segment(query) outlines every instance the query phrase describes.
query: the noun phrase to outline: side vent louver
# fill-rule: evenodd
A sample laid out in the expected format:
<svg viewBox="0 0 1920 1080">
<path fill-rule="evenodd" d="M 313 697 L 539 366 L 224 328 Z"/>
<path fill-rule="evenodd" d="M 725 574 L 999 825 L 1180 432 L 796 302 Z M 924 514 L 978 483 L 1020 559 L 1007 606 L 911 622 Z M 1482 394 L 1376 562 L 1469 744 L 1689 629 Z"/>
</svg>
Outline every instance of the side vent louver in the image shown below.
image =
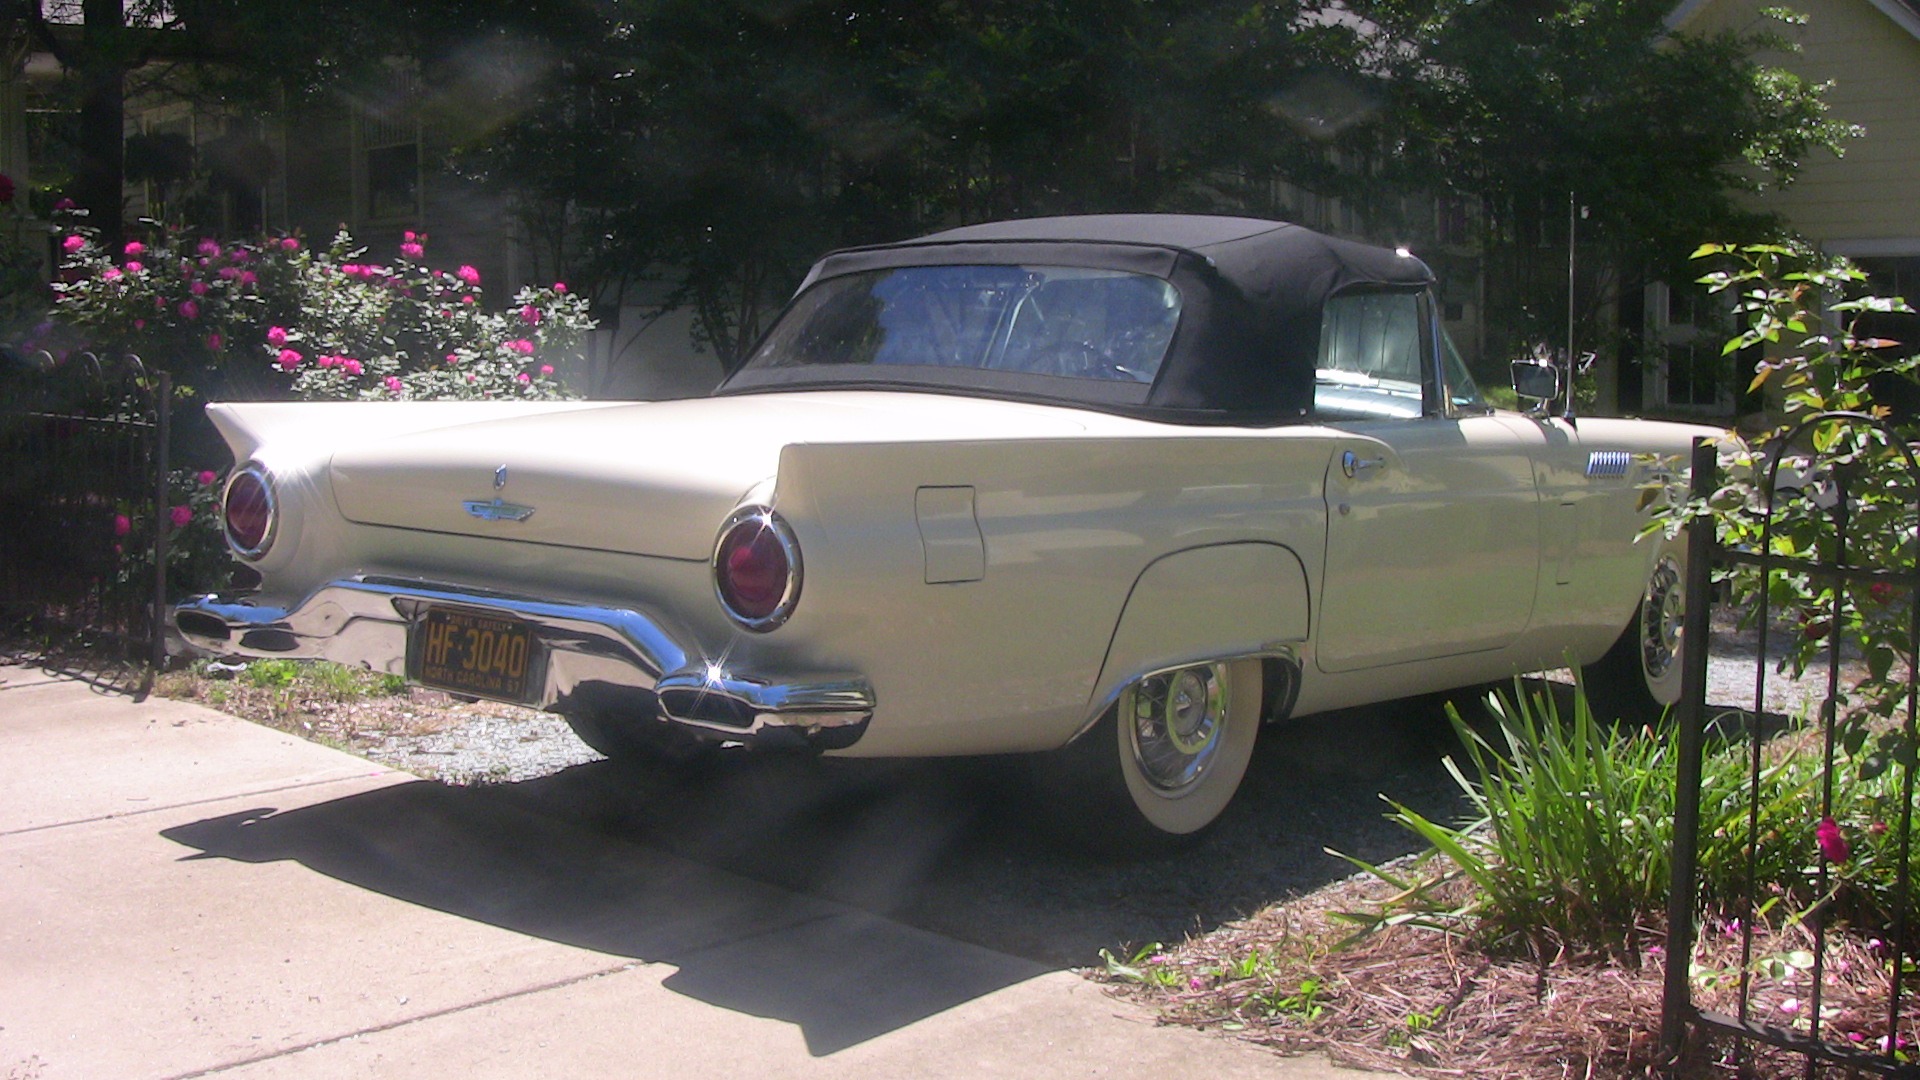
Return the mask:
<svg viewBox="0 0 1920 1080">
<path fill-rule="evenodd" d="M 1623 477 L 1627 474 L 1631 461 L 1631 455 L 1623 451 L 1594 451 L 1589 454 L 1585 475 L 1590 478 L 1601 477 Z"/>
</svg>

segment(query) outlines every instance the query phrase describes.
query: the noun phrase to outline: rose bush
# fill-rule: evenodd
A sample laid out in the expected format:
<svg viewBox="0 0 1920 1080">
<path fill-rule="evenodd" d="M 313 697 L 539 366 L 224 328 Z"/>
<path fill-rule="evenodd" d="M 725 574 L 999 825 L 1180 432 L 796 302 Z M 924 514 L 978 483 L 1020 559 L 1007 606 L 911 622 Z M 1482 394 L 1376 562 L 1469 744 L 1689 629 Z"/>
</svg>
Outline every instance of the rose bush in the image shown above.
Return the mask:
<svg viewBox="0 0 1920 1080">
<path fill-rule="evenodd" d="M 1845 260 L 1790 246 L 1707 244 L 1695 256 L 1723 266 L 1699 279 L 1712 293 L 1728 295 L 1745 328 L 1726 343 L 1724 353 L 1764 349 L 1750 388 L 1776 387 L 1783 423 L 1750 441 L 1729 432 L 1717 445 L 1721 484 L 1706 500 L 1692 500 L 1681 481 L 1647 492 L 1657 509 L 1652 527 L 1672 536 L 1688 525 L 1712 528 L 1724 547 L 1781 559 L 1770 575 L 1743 564 L 1718 571 L 1747 622 L 1757 617 L 1763 588 L 1769 615 L 1797 627 L 1782 664 L 1800 674 L 1835 641 L 1864 660 L 1865 674 L 1840 688 L 1834 706 L 1839 738 L 1869 775 L 1920 752 L 1895 720 L 1909 698 L 1914 589 L 1900 580 L 1920 563 L 1920 540 L 1915 521 L 1916 476 L 1909 441 L 1920 435 L 1913 418 L 1890 408 L 1881 390 L 1920 373 L 1920 343 L 1882 338 L 1870 331 L 1875 319 L 1912 313 L 1903 298 L 1870 295 L 1866 275 Z M 1854 569 L 1847 579 L 1798 568 L 1838 562 Z M 1835 412 L 1854 419 L 1813 422 Z M 1775 458 L 1782 462 L 1779 476 L 1768 475 Z"/>
<path fill-rule="evenodd" d="M 173 370 L 178 381 L 224 396 L 362 400 L 572 397 L 560 373 L 577 364 L 582 338 L 593 326 L 585 301 L 561 284 L 520 289 L 505 311 L 485 308 L 479 272 L 467 265 L 450 272 L 425 265 L 426 236 L 408 233 L 392 262 L 372 262 L 344 231 L 324 250 L 314 250 L 294 236 L 232 244 L 166 229 L 108 252 L 89 229 L 76 225 L 66 229 L 54 311 L 56 318 L 95 351 L 132 352 Z"/>
</svg>

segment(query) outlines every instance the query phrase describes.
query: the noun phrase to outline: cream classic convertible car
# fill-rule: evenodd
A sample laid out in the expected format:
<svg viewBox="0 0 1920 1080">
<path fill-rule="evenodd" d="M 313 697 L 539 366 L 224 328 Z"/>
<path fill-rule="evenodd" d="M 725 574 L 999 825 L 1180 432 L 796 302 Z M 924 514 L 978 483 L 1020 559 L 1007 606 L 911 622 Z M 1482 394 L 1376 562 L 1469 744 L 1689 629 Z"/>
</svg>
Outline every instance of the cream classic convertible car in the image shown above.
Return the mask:
<svg viewBox="0 0 1920 1080">
<path fill-rule="evenodd" d="M 1679 547 L 1635 539 L 1649 454 L 1683 455 L 1696 427 L 1491 409 L 1439 329 L 1429 269 L 1416 258 L 1274 222 L 1230 217 L 1126 215 L 1042 219 L 982 225 L 826 256 L 749 359 L 708 398 L 653 402 L 210 405 L 237 461 L 224 495 L 232 551 L 263 576 L 257 593 L 181 604 L 176 626 L 199 650 L 256 657 L 319 657 L 369 666 L 452 692 L 554 709 L 609 757 L 671 757 L 698 743 L 796 748 L 863 757 L 1040 753 L 1051 807 L 1099 846 L 1147 849 L 1198 833 L 1218 817 L 1240 783 L 1261 723 L 1584 662 L 1595 685 L 1652 704 L 1678 693 Z"/>
</svg>

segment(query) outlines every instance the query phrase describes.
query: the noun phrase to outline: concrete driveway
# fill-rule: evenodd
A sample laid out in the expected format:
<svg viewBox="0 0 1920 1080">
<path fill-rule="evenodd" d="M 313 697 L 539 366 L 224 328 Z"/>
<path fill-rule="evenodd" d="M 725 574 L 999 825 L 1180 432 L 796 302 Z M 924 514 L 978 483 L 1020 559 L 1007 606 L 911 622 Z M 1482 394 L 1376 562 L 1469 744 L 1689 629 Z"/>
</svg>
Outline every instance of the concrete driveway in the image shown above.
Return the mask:
<svg viewBox="0 0 1920 1080">
<path fill-rule="evenodd" d="M 1171 1074 L 1299 1080 L 1362 1075 L 1181 1029 L 1155 1028 L 1149 1015 L 1071 974 L 605 835 L 513 802 L 431 782 L 189 704 L 150 700 L 29 669 L 0 667 L 0 1080 L 70 1077 L 856 1077 L 1161 1077 Z"/>
</svg>

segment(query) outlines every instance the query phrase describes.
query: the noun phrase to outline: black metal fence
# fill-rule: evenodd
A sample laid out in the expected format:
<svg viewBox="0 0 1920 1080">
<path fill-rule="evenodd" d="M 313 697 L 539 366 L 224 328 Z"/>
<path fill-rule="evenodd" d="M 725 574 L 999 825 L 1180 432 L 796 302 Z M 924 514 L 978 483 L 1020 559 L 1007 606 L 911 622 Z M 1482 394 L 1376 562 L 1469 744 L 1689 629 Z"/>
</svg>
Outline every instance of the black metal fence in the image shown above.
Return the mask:
<svg viewBox="0 0 1920 1080">
<path fill-rule="evenodd" d="M 166 372 L 150 372 L 136 356 L 105 359 L 79 353 L 56 365 L 42 354 L 39 363 L 16 363 L 0 372 L 0 613 L 14 631 L 80 635 L 158 668 L 165 663 L 166 574 L 170 526 L 168 450 L 173 388 Z"/>
<path fill-rule="evenodd" d="M 1690 531 L 1682 702 L 1676 708 L 1678 780 L 1662 1036 L 1671 1061 L 1691 1036 L 1710 1039 L 1723 1055 L 1714 1067 L 1720 1076 L 1920 1076 L 1919 941 L 1907 914 L 1912 911 L 1911 832 L 1916 762 L 1915 642 L 1920 640 L 1920 580 L 1912 557 L 1920 524 L 1920 468 L 1911 449 L 1882 421 L 1856 413 L 1829 413 L 1810 418 L 1776 442 L 1758 484 L 1759 542 L 1729 550 L 1704 527 Z M 1743 566 L 1763 576 L 1752 620 L 1758 634 L 1751 707 L 1709 716 L 1707 677 L 1713 569 Z M 1866 723 L 1848 715 L 1848 671 L 1865 670 L 1862 657 L 1840 631 L 1858 604 L 1872 604 L 1905 626 L 1905 686 L 1891 715 Z M 1894 865 L 1877 867 L 1875 910 L 1887 918 L 1851 924 L 1846 894 L 1860 868 L 1836 822 L 1836 777 L 1860 777 L 1877 768 L 1885 798 L 1876 805 L 1874 846 Z M 1780 739 L 1820 758 L 1796 805 L 1817 807 L 1818 817 L 1798 824 L 1815 839 L 1796 863 L 1763 865 L 1763 799 L 1778 797 Z M 1792 633 L 1818 643 L 1825 670 L 1817 709 L 1798 719 L 1769 713 L 1770 635 Z M 1857 517 L 1863 479 L 1840 460 L 1870 440 L 1900 460 L 1906 475 L 1874 492 L 1883 508 L 1890 496 L 1905 507 L 1890 536 L 1867 537 Z M 1702 846 L 1728 844 L 1728 832 L 1740 845 L 1742 895 L 1703 911 Z M 1773 541 L 1787 490 L 1820 510 L 1800 513 L 1797 527 L 1822 529 L 1820 561 L 1778 555 Z M 1738 752 L 1745 765 L 1744 802 L 1732 808 L 1709 793 L 1706 808 L 1720 824 L 1703 823 L 1703 759 Z M 1814 584 L 1819 606 L 1783 621 L 1774 610 L 1776 577 L 1787 573 Z M 1702 440 L 1692 455 L 1691 497 L 1709 501 L 1720 488 L 1715 448 Z M 1865 766 L 1869 737 L 1895 749 L 1876 766 Z M 1701 1007 L 1702 987 L 1717 976 L 1718 1008 Z M 1813 445 L 1827 450 L 1798 454 L 1784 473 L 1781 452 Z M 1904 565 L 1885 565 L 1888 551 L 1904 552 Z M 1822 498 L 1788 487 L 1818 483 Z M 1704 936 L 1712 935 L 1721 957 L 1711 960 Z M 1839 428 L 1846 437 L 1811 439 Z"/>
</svg>

